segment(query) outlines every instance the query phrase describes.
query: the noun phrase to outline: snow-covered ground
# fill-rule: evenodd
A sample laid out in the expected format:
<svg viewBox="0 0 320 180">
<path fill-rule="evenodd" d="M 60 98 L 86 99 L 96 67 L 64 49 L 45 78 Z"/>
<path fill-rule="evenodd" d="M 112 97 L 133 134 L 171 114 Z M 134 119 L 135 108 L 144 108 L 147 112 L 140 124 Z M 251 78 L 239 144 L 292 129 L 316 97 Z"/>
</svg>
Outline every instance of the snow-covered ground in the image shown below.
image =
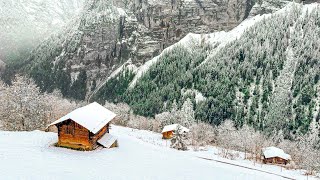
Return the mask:
<svg viewBox="0 0 320 180">
<path fill-rule="evenodd" d="M 110 133 L 118 137 L 120 147 L 111 149 L 100 149 L 90 152 L 84 152 L 71 150 L 52 146 L 57 140 L 57 134 L 38 131 L 28 132 L 8 132 L 0 131 L 0 179 L 108 179 L 128 179 L 132 180 L 155 179 L 172 179 L 176 180 L 213 179 L 286 179 L 276 175 L 210 160 L 201 159 L 200 157 L 209 158 L 269 172 L 296 179 L 307 179 L 307 177 L 302 175 L 300 171 L 282 170 L 282 172 L 280 167 L 268 165 L 256 165 L 254 166 L 252 162 L 243 160 L 229 160 L 221 158 L 214 153 L 218 151 L 213 146 L 206 151 L 195 152 L 190 150 L 186 152 L 174 150 L 169 148 L 169 141 L 161 140 L 161 134 L 146 131 L 114 126 L 113 125 Z"/>
</svg>

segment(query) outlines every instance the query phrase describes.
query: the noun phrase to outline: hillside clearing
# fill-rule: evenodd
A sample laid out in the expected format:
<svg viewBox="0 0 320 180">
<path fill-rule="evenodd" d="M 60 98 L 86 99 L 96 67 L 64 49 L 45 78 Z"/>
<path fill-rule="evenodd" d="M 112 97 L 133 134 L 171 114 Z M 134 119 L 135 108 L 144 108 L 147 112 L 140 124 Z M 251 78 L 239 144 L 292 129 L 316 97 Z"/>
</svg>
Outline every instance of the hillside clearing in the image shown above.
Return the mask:
<svg viewBox="0 0 320 180">
<path fill-rule="evenodd" d="M 85 179 L 162 179 L 263 179 L 284 179 L 279 176 L 228 164 L 231 163 L 271 172 L 277 174 L 290 178 L 299 179 L 307 179 L 307 177 L 302 175 L 300 171 L 294 171 L 284 170 L 277 166 L 265 165 L 258 165 L 254 166 L 252 162 L 244 160 L 236 160 L 236 161 L 224 159 L 216 155 L 217 149 L 212 147 L 205 151 L 201 151 L 197 152 L 193 151 L 182 152 L 169 148 L 169 142 L 161 139 L 161 135 L 153 132 L 138 130 L 116 126 L 112 126 L 111 134 L 118 136 L 120 148 L 110 149 L 101 149 L 91 152 L 84 152 L 54 147 L 51 145 L 57 141 L 57 134 L 38 131 L 28 132 L 12 132 L 0 131 L 0 177 L 6 177 L 6 179 L 66 179 L 70 178 Z M 197 157 L 212 158 L 226 163 L 223 163 L 201 159 Z"/>
</svg>

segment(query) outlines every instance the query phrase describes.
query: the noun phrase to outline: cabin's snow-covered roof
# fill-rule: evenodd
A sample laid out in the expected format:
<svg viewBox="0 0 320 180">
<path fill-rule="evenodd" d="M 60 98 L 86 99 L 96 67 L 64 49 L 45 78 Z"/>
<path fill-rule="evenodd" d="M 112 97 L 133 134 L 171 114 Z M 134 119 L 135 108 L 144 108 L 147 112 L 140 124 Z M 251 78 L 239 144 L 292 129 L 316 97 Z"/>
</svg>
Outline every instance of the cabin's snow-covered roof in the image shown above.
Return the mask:
<svg viewBox="0 0 320 180">
<path fill-rule="evenodd" d="M 112 134 L 106 133 L 105 135 L 100 138 L 97 142 L 106 148 L 110 148 L 117 140 L 117 138 L 116 137 L 111 135 Z"/>
<path fill-rule="evenodd" d="M 74 121 L 82 126 L 86 128 L 91 132 L 95 134 L 96 133 L 108 123 L 117 115 L 99 104 L 95 102 L 90 104 L 83 107 L 79 108 L 64 116 L 58 120 L 50 124 L 49 126 L 57 124 L 70 119 Z"/>
<path fill-rule="evenodd" d="M 291 156 L 290 155 L 285 153 L 283 150 L 276 147 L 266 147 L 268 148 L 264 148 L 262 149 L 263 153 L 263 154 L 265 157 L 266 158 L 279 157 L 286 160 L 290 160 L 291 158 Z"/>
<path fill-rule="evenodd" d="M 181 131 L 184 132 L 189 132 L 189 129 L 178 124 L 171 124 L 173 125 L 168 125 L 163 128 L 162 133 L 172 131 L 176 131 L 178 128 L 179 125 L 181 127 Z"/>
</svg>

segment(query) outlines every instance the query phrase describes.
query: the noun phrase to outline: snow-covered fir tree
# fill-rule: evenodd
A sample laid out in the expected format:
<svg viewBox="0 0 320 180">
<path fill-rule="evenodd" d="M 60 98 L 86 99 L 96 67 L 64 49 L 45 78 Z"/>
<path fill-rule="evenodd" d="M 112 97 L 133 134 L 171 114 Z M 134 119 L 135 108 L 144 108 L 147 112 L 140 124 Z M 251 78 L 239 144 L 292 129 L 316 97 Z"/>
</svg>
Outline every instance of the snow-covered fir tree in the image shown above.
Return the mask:
<svg viewBox="0 0 320 180">
<path fill-rule="evenodd" d="M 195 118 L 193 105 L 192 101 L 188 98 L 184 103 L 182 106 L 181 111 L 182 116 L 182 120 L 186 122 L 184 123 L 183 123 L 186 127 L 190 127 L 194 122 L 195 124 Z"/>
<path fill-rule="evenodd" d="M 188 150 L 188 148 L 189 140 L 187 136 L 188 136 L 187 133 L 183 132 L 181 126 L 178 126 L 172 139 L 171 138 L 171 143 L 170 147 L 175 149 L 184 151 Z"/>
</svg>

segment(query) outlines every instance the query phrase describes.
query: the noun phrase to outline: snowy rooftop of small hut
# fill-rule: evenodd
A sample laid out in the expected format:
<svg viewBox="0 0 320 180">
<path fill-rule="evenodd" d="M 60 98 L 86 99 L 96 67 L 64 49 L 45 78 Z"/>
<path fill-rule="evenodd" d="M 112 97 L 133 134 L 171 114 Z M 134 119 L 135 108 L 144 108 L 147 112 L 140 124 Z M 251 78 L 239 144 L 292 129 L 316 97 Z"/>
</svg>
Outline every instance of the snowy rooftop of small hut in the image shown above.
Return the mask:
<svg viewBox="0 0 320 180">
<path fill-rule="evenodd" d="M 189 132 L 189 129 L 178 124 L 171 124 L 173 125 L 168 125 L 163 128 L 162 133 L 172 131 L 176 131 L 178 128 L 179 125 L 181 127 L 181 131 L 184 132 Z"/>
<path fill-rule="evenodd" d="M 91 132 L 95 134 L 108 123 L 116 116 L 116 114 L 97 103 L 95 102 L 90 104 L 83 107 L 77 109 L 66 115 L 54 122 L 49 125 L 49 126 L 57 124 L 70 119 L 74 121 L 82 126 L 86 128 Z"/>
<path fill-rule="evenodd" d="M 268 148 L 263 148 L 263 154 L 265 157 L 266 158 L 280 157 L 281 158 L 286 160 L 290 160 L 291 158 L 292 157 L 288 154 L 287 154 L 281 149 L 274 147 L 266 147 Z"/>
</svg>

